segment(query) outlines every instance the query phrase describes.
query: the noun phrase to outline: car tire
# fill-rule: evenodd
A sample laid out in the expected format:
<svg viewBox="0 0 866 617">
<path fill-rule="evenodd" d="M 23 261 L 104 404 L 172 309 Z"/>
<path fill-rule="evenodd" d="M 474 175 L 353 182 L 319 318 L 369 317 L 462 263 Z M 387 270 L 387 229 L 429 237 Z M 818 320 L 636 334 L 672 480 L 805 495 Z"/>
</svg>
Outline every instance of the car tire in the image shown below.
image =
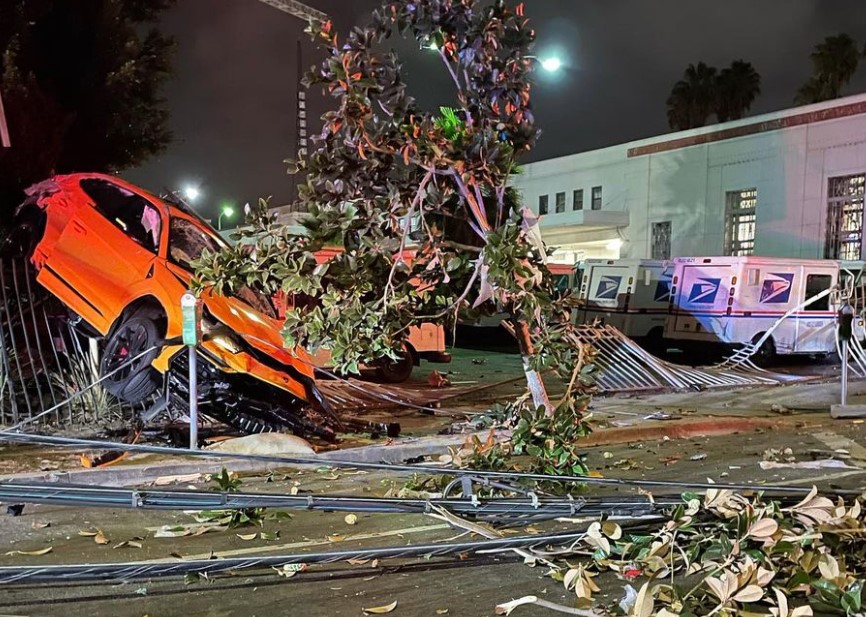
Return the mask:
<svg viewBox="0 0 866 617">
<path fill-rule="evenodd" d="M 415 366 L 414 356 L 411 350 L 406 348 L 400 359 L 395 361 L 389 360 L 384 360 L 377 366 L 376 371 L 377 380 L 384 383 L 403 383 L 409 379 Z"/>
<path fill-rule="evenodd" d="M 40 212 L 27 212 L 17 217 L 9 231 L 5 236 L 0 244 L 0 256 L 8 259 L 29 258 L 44 233 L 44 214 Z"/>
<path fill-rule="evenodd" d="M 162 375 L 150 365 L 159 353 L 162 340 L 157 323 L 161 316 L 159 312 L 152 309 L 140 309 L 122 320 L 113 328 L 106 339 L 100 363 L 100 377 L 104 378 L 103 387 L 121 401 L 132 404 L 139 403 L 156 391 L 162 383 Z M 117 371 L 117 368 L 149 349 L 151 350 Z"/>
</svg>

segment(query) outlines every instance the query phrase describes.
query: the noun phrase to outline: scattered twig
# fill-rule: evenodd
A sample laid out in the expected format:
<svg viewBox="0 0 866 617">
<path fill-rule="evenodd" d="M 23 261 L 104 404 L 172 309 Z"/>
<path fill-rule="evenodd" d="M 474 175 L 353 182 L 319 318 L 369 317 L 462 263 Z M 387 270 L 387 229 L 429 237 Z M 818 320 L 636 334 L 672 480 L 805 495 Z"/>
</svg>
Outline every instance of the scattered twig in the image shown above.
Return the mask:
<svg viewBox="0 0 866 617">
<path fill-rule="evenodd" d="M 558 604 L 541 599 L 536 596 L 525 596 L 521 598 L 497 605 L 495 611 L 497 615 L 509 615 L 516 607 L 528 604 L 532 604 L 566 614 L 575 615 L 582 617 L 600 617 L 603 613 L 593 610 L 587 610 L 574 608 Z"/>
</svg>

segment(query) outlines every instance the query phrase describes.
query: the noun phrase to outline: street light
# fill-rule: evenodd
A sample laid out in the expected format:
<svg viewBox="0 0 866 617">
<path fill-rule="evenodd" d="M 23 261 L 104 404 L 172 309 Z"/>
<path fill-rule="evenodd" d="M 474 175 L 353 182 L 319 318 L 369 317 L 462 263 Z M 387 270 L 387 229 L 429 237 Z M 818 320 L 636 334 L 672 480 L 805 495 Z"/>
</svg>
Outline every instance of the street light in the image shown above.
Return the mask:
<svg viewBox="0 0 866 617">
<path fill-rule="evenodd" d="M 545 58 L 540 61 L 542 68 L 546 71 L 552 73 L 559 71 L 562 66 L 562 61 L 559 57 L 553 56 Z"/>
<path fill-rule="evenodd" d="M 201 193 L 200 189 L 197 187 L 192 185 L 188 185 L 183 189 L 184 197 L 190 202 L 194 202 L 200 197 Z"/>
<path fill-rule="evenodd" d="M 229 205 L 224 205 L 221 210 L 221 212 L 218 218 L 218 230 L 222 230 L 221 222 L 224 215 L 229 218 L 232 218 L 235 212 L 233 207 Z"/>
</svg>

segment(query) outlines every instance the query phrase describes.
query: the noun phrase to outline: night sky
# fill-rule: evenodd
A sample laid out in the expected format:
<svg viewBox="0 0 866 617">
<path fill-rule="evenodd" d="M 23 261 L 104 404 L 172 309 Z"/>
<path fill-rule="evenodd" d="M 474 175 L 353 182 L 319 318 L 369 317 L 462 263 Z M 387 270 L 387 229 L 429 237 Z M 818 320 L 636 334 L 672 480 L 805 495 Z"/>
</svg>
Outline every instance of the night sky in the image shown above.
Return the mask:
<svg viewBox="0 0 866 617">
<path fill-rule="evenodd" d="M 846 32 L 862 45 L 866 42 L 866 11 L 861 0 L 526 0 L 526 13 L 538 31 L 537 55 L 560 54 L 567 66 L 555 76 L 540 74 L 532 99 L 543 135 L 530 160 L 573 153 L 667 132 L 665 99 L 689 62 L 703 61 L 721 67 L 738 58 L 752 62 L 763 78 L 762 93 L 750 113 L 755 114 L 790 107 L 796 90 L 811 75 L 810 50 L 826 36 Z M 177 38 L 176 73 L 166 89 L 176 139 L 163 156 L 123 175 L 155 191 L 195 182 L 204 191 L 200 209 L 208 216 L 224 202 L 239 204 L 271 195 L 273 206 L 290 202 L 292 184 L 282 160 L 292 156 L 294 145 L 297 39 L 302 39 L 304 69 L 314 63 L 317 54 L 300 21 L 256 0 L 181 0 L 164 18 L 163 29 Z M 450 103 L 450 84 L 437 56 L 407 43 L 397 44 L 413 95 L 427 108 Z M 307 0 L 308 4 L 328 13 L 342 32 L 365 21 L 377 0 Z M 310 133 L 319 130 L 318 118 L 331 102 L 310 92 Z M 846 92 L 866 92 L 866 58 Z"/>
</svg>

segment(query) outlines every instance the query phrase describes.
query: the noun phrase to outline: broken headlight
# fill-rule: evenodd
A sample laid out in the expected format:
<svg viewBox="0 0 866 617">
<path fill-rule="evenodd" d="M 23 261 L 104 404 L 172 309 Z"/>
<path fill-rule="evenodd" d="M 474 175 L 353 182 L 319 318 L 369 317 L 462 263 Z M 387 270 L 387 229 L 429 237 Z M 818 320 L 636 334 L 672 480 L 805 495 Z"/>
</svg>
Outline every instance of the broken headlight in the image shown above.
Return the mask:
<svg viewBox="0 0 866 617">
<path fill-rule="evenodd" d="M 203 310 L 201 326 L 202 332 L 202 340 L 205 342 L 211 342 L 226 351 L 232 354 L 237 354 L 244 351 L 244 345 L 240 338 L 233 331 L 213 317 L 205 308 Z"/>
</svg>

